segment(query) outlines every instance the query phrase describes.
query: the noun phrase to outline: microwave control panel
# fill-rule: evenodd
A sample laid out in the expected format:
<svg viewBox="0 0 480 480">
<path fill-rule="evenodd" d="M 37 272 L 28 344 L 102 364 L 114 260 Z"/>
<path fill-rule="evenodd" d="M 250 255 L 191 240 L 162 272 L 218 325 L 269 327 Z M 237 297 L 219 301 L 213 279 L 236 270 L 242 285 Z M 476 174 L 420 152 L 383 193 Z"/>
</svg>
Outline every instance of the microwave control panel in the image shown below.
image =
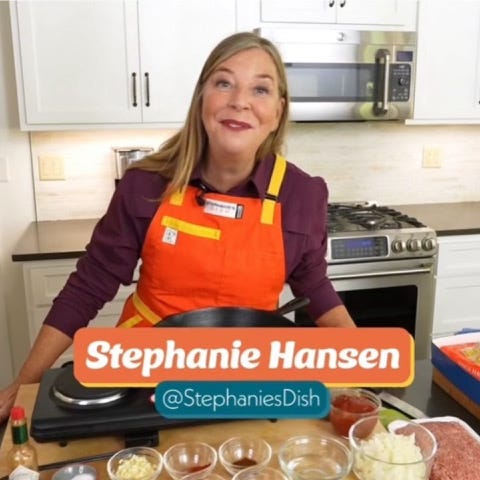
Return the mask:
<svg viewBox="0 0 480 480">
<path fill-rule="evenodd" d="M 391 66 L 389 96 L 389 100 L 393 102 L 402 102 L 409 101 L 410 95 L 411 73 L 411 65 L 406 63 L 391 64 Z"/>
</svg>

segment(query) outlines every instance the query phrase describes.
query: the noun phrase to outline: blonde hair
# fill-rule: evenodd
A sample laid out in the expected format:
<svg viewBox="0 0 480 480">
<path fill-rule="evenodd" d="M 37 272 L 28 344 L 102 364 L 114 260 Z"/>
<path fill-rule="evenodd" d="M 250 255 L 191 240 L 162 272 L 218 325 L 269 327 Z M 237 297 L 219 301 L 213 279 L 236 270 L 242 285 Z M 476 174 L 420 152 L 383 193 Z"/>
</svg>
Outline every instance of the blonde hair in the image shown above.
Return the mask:
<svg viewBox="0 0 480 480">
<path fill-rule="evenodd" d="M 140 161 L 133 163 L 131 167 L 160 173 L 171 180 L 165 192 L 164 197 L 187 186 L 193 170 L 198 163 L 203 160 L 208 150 L 208 138 L 202 122 L 201 116 L 204 84 L 221 63 L 236 54 L 249 49 L 259 48 L 268 53 L 274 63 L 278 76 L 279 97 L 284 99 L 284 104 L 278 128 L 267 137 L 256 153 L 256 160 L 264 158 L 269 154 L 281 153 L 287 128 L 289 111 L 289 96 L 285 69 L 280 54 L 277 49 L 270 41 L 250 32 L 240 32 L 232 35 L 224 39 L 212 50 L 203 67 L 196 84 L 187 116 L 184 126 L 161 146 L 157 152 L 144 158 Z"/>
</svg>

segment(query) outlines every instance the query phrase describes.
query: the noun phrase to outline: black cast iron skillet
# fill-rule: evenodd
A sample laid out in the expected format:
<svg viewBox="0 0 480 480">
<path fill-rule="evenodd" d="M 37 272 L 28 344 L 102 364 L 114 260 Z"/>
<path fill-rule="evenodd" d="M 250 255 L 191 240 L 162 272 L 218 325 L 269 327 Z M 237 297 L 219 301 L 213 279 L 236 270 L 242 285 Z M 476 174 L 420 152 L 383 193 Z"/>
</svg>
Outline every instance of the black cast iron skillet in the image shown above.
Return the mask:
<svg viewBox="0 0 480 480">
<path fill-rule="evenodd" d="M 295 323 L 282 315 L 284 315 L 299 309 L 309 304 L 310 300 L 308 298 L 300 297 L 292 300 L 275 310 L 271 311 L 239 307 L 216 307 L 194 310 L 169 316 L 156 324 L 155 327 L 296 327 Z"/>
</svg>

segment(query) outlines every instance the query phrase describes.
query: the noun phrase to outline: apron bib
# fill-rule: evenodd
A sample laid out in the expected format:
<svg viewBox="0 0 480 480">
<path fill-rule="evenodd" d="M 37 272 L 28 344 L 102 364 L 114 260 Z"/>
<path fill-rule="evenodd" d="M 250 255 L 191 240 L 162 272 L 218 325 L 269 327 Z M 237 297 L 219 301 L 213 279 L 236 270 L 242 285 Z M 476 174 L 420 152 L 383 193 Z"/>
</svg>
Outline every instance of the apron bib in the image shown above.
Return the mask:
<svg viewBox="0 0 480 480">
<path fill-rule="evenodd" d="M 285 281 L 285 259 L 281 217 L 281 205 L 276 201 L 286 169 L 286 162 L 284 158 L 277 156 L 265 199 L 237 197 L 214 193 L 205 194 L 199 206 L 198 187 L 189 186 L 183 191 L 174 194 L 160 205 L 147 231 L 141 257 L 140 277 L 135 293 L 128 298 L 117 326 L 128 327 L 140 327 L 153 326 L 167 316 L 187 311 L 210 307 L 235 306 L 268 310 L 274 310 Z"/>
</svg>

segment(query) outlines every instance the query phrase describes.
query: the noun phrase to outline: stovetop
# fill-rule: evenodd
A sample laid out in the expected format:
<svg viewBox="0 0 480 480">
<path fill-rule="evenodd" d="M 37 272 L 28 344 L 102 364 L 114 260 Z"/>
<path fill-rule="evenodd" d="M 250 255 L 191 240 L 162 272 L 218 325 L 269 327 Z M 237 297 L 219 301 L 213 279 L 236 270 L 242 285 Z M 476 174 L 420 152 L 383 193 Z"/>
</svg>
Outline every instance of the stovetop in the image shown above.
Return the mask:
<svg viewBox="0 0 480 480">
<path fill-rule="evenodd" d="M 328 236 L 327 263 L 337 263 L 358 262 L 362 261 L 395 260 L 434 256 L 437 250 L 436 234 L 434 230 L 417 219 L 389 207 L 370 202 L 329 203 L 327 224 Z"/>
<path fill-rule="evenodd" d="M 47 442 L 56 441 L 64 443 L 71 439 L 100 436 L 119 435 L 125 437 L 125 446 L 142 445 L 155 446 L 158 442 L 158 430 L 225 421 L 220 419 L 171 419 L 163 417 L 156 411 L 151 397 L 155 390 L 147 388 L 115 389 L 88 388 L 80 385 L 73 375 L 73 365 L 68 365 L 64 367 L 48 370 L 41 379 L 31 419 L 30 435 L 38 442 Z M 55 389 L 62 392 L 67 401 L 60 400 L 56 397 Z M 82 406 L 70 403 L 73 398 Z M 112 400 L 106 403 L 99 400 L 108 398 Z"/>
<path fill-rule="evenodd" d="M 410 228 L 425 228 L 427 227 L 415 218 L 411 217 L 389 207 L 364 202 L 362 203 L 335 203 L 329 204 L 328 211 L 328 229 L 329 233 L 360 231 L 387 230 L 392 230 Z"/>
</svg>

